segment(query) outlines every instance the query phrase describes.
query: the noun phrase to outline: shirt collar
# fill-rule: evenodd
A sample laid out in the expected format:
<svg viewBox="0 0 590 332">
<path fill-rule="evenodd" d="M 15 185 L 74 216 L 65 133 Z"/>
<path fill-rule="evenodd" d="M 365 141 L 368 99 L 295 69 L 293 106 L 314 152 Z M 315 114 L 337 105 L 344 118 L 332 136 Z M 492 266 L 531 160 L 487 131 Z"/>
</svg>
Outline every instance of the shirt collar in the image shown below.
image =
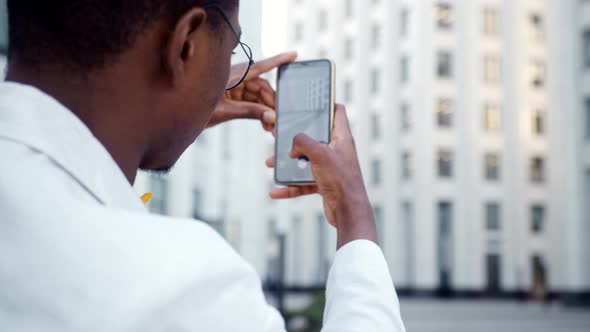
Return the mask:
<svg viewBox="0 0 590 332">
<path fill-rule="evenodd" d="M 121 170 L 106 149 L 91 132 L 85 124 L 69 110 L 52 97 L 31 86 L 7 82 L 1 82 L 0 87 L 0 138 L 17 141 L 43 153 L 50 158 L 93 196 L 100 203 L 107 206 L 142 211 L 147 211 Z"/>
</svg>

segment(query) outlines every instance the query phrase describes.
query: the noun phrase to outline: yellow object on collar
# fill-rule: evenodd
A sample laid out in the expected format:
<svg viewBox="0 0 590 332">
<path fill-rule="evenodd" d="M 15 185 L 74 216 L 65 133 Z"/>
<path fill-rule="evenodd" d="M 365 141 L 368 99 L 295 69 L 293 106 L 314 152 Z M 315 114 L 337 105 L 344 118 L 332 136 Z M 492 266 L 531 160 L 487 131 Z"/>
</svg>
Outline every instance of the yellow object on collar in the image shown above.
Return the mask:
<svg viewBox="0 0 590 332">
<path fill-rule="evenodd" d="M 153 197 L 154 196 L 153 193 L 147 193 L 142 196 L 141 195 L 141 199 L 144 204 L 148 204 L 149 202 Z"/>
</svg>

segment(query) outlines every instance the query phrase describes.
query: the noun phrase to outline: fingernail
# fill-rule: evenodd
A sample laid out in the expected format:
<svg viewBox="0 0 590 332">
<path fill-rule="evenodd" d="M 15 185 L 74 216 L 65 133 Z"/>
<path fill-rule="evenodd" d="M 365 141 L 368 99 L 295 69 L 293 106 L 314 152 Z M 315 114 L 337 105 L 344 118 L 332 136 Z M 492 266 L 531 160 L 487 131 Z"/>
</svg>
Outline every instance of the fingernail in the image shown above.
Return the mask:
<svg viewBox="0 0 590 332">
<path fill-rule="evenodd" d="M 263 115 L 263 122 L 271 124 L 272 122 L 273 124 L 275 120 L 275 116 L 274 113 L 270 112 L 265 112 Z"/>
</svg>

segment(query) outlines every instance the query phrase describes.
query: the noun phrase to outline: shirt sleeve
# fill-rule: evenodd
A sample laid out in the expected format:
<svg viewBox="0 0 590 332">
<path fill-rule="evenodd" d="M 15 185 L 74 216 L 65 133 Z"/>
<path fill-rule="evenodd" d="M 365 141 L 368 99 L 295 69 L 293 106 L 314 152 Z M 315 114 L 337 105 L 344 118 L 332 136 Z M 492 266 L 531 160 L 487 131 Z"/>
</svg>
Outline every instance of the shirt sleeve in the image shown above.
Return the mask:
<svg viewBox="0 0 590 332">
<path fill-rule="evenodd" d="M 401 317 L 398 299 L 389 272 L 386 261 L 380 248 L 373 242 L 366 240 L 358 240 L 343 246 L 337 253 L 329 275 L 326 294 L 327 299 L 324 317 L 324 326 L 321 332 L 378 331 L 406 332 Z"/>
</svg>

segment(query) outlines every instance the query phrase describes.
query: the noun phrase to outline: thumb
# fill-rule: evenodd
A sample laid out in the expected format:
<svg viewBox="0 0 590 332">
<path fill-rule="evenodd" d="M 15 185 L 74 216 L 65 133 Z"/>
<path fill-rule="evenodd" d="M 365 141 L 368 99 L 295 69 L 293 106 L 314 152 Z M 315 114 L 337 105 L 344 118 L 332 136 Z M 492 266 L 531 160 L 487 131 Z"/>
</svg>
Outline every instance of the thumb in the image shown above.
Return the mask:
<svg viewBox="0 0 590 332">
<path fill-rule="evenodd" d="M 316 160 L 324 155 L 327 148 L 324 144 L 318 142 L 313 139 L 305 134 L 301 133 L 296 136 L 293 141 L 293 147 L 291 152 L 290 157 L 294 159 L 296 158 L 305 157 L 311 160 Z"/>
</svg>

